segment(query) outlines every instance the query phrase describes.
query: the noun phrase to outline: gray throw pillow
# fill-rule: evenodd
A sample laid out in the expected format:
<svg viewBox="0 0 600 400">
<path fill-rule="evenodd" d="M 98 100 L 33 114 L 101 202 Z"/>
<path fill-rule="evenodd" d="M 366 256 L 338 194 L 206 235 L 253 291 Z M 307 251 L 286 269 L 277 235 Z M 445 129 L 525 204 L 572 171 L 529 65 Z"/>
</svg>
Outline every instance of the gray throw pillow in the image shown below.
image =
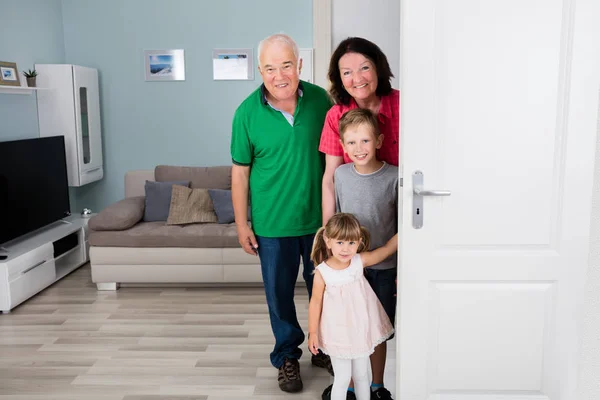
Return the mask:
<svg viewBox="0 0 600 400">
<path fill-rule="evenodd" d="M 213 205 L 219 224 L 226 224 L 233 223 L 235 220 L 234 211 L 232 201 L 232 197 L 231 190 L 213 189 L 209 189 L 208 191 L 212 201 Z M 248 220 L 251 221 L 250 210 L 250 205 L 248 208 Z"/>
<path fill-rule="evenodd" d="M 123 199 L 113 204 L 102 210 L 88 221 L 88 227 L 93 230 L 100 231 L 119 231 L 129 229 L 143 219 L 144 209 L 144 196 L 138 196 Z"/>
<path fill-rule="evenodd" d="M 189 186 L 190 181 L 182 181 L 162 182 L 146 181 L 145 186 L 145 200 L 144 221 L 148 222 L 157 221 L 165 221 L 168 219 L 171 201 L 172 191 L 172 186 L 175 185 Z"/>
</svg>

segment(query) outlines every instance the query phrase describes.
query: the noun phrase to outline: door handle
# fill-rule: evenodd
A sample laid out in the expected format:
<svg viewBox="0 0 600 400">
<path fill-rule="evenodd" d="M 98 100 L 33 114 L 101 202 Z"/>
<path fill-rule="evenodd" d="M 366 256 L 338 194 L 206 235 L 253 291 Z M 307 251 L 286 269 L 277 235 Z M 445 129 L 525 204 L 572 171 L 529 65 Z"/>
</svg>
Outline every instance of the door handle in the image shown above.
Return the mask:
<svg viewBox="0 0 600 400">
<path fill-rule="evenodd" d="M 415 195 L 424 196 L 450 196 L 451 192 L 447 190 L 424 190 L 421 188 L 417 187 L 413 187 L 413 191 Z"/>
<path fill-rule="evenodd" d="M 414 229 L 419 229 L 423 227 L 424 204 L 423 199 L 424 196 L 450 196 L 451 192 L 448 190 L 427 190 L 423 189 L 423 173 L 420 171 L 415 171 L 412 176 L 413 192 L 412 220 Z"/>
</svg>

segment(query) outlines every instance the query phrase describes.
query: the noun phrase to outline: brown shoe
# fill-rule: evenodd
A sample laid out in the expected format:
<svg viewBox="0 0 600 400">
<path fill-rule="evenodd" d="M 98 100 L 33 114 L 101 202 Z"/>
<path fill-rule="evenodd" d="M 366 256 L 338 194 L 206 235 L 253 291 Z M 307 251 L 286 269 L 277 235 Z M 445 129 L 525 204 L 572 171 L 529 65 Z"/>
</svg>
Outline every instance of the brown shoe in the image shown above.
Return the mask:
<svg viewBox="0 0 600 400">
<path fill-rule="evenodd" d="M 297 359 L 291 359 L 285 358 L 283 365 L 279 368 L 278 379 L 279 386 L 282 391 L 292 393 L 298 392 L 303 389 L 303 385 L 300 374 L 300 368 L 299 363 Z"/>
<path fill-rule="evenodd" d="M 330 375 L 334 376 L 334 373 L 330 357 L 320 351 L 319 351 L 317 355 L 312 355 L 311 360 L 312 365 L 318 367 L 327 369 Z"/>
</svg>

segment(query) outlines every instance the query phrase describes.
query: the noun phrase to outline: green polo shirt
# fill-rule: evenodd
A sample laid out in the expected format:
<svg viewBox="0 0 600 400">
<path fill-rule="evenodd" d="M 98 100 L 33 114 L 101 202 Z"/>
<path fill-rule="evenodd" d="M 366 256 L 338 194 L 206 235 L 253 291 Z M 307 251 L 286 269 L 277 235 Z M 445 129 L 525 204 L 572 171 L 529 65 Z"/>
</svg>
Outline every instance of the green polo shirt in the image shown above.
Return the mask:
<svg viewBox="0 0 600 400">
<path fill-rule="evenodd" d="M 236 110 L 233 121 L 231 147 L 232 160 L 235 165 L 250 166 L 250 188 L 252 223 L 255 234 L 266 237 L 283 237 L 300 236 L 315 233 L 322 224 L 321 197 L 322 177 L 324 170 L 324 159 L 318 148 L 326 114 L 332 104 L 325 90 L 315 85 L 302 81 L 300 87 L 302 94 L 299 98 L 292 125 L 281 112 L 271 107 L 265 100 L 262 86 L 253 92 Z"/>
</svg>

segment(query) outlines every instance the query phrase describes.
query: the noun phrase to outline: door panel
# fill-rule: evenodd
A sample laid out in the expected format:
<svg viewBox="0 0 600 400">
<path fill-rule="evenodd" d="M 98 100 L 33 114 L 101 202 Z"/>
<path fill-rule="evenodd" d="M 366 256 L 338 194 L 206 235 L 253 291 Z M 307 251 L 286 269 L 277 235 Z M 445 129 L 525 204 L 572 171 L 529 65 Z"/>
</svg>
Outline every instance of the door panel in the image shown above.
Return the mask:
<svg viewBox="0 0 600 400">
<path fill-rule="evenodd" d="M 432 376 L 440 390 L 504 390 L 509 387 L 515 390 L 538 391 L 542 390 L 543 355 L 548 349 L 544 339 L 553 300 L 553 285 L 549 283 L 470 283 L 437 283 L 431 286 L 431 319 L 438 329 L 433 329 L 430 338 L 430 347 L 436 349 L 432 354 L 431 364 L 439 366 Z M 520 360 L 517 369 L 514 360 Z"/>
</svg>

